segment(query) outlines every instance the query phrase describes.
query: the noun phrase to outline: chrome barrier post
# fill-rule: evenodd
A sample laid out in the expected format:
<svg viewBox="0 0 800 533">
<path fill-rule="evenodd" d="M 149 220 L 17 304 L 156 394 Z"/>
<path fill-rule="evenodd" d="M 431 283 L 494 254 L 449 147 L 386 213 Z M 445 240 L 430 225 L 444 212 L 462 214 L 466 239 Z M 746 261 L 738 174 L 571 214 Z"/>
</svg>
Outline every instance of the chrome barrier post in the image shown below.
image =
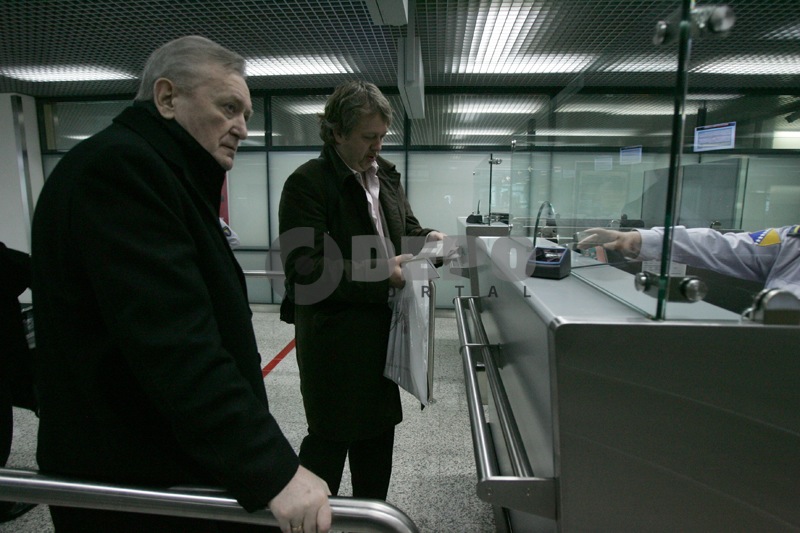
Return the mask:
<svg viewBox="0 0 800 533">
<path fill-rule="evenodd" d="M 463 361 L 467 401 L 478 480 L 476 490 L 479 497 L 486 502 L 505 508 L 518 510 L 551 519 L 557 519 L 557 483 L 555 478 L 535 477 L 531 467 L 497 366 L 475 303 L 476 297 L 455 297 L 456 319 Z M 495 459 L 496 453 L 488 428 L 479 389 L 473 350 L 482 351 L 487 380 L 498 414 L 498 422 L 515 476 L 501 476 Z M 468 329 L 467 316 L 471 319 L 473 327 Z M 474 332 L 477 342 L 473 342 L 470 330 Z"/>
</svg>

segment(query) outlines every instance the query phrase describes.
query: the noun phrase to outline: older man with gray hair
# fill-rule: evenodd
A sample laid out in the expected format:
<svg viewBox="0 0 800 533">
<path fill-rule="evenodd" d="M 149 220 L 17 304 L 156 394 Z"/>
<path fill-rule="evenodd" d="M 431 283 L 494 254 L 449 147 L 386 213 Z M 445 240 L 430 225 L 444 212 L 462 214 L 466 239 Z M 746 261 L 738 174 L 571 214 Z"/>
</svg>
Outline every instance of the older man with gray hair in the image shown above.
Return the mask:
<svg viewBox="0 0 800 533">
<path fill-rule="evenodd" d="M 269 410 L 243 274 L 232 253 L 218 219 L 221 186 L 241 141 L 245 139 L 252 108 L 242 57 L 207 39 L 193 35 L 171 41 L 154 52 L 146 64 L 134 105 L 124 110 L 107 129 L 75 146 L 57 165 L 39 197 L 33 224 L 33 288 L 41 401 L 38 460 L 42 472 L 110 483 L 163 487 L 198 484 L 223 486 L 249 511 L 269 506 L 283 531 L 326 532 L 332 523 L 326 483 L 303 467 Z M 158 531 L 250 531 L 252 526 L 174 517 L 54 507 L 50 511 L 57 531 Z"/>
</svg>

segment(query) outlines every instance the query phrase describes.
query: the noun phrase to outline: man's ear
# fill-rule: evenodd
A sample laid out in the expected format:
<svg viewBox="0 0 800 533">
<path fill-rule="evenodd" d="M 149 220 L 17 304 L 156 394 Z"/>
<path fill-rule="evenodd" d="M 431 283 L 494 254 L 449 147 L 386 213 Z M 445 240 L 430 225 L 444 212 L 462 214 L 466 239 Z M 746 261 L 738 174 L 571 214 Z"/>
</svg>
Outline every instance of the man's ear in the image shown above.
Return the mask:
<svg viewBox="0 0 800 533">
<path fill-rule="evenodd" d="M 335 139 L 336 144 L 341 144 L 346 140 L 346 136 L 343 135 L 339 129 L 340 128 L 334 128 L 333 131 L 334 141 Z"/>
<path fill-rule="evenodd" d="M 176 89 L 173 83 L 169 80 L 165 78 L 158 78 L 154 84 L 154 104 L 161 115 L 166 119 L 174 119 L 175 113 L 174 100 Z"/>
</svg>

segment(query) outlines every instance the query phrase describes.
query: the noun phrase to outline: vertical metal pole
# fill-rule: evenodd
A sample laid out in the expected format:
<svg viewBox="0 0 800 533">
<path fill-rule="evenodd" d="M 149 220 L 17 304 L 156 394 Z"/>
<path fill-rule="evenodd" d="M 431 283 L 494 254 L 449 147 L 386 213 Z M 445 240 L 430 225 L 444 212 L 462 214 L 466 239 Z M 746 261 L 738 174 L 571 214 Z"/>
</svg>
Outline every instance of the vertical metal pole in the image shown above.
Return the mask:
<svg viewBox="0 0 800 533">
<path fill-rule="evenodd" d="M 685 121 L 685 103 L 688 87 L 688 73 L 691 50 L 691 13 L 694 6 L 694 0 L 683 0 L 681 16 L 679 27 L 679 50 L 677 75 L 675 91 L 670 160 L 667 195 L 667 207 L 664 225 L 664 233 L 662 247 L 662 258 L 660 274 L 657 307 L 655 316 L 657 320 L 665 319 L 671 259 L 672 228 L 680 194 L 679 187 L 679 180 Z"/>
<path fill-rule="evenodd" d="M 427 382 L 428 387 L 427 394 L 429 404 L 433 402 L 434 362 L 435 334 L 435 320 L 436 298 L 436 288 L 434 280 L 429 280 L 429 318 L 427 356 L 428 373 Z"/>
<path fill-rule="evenodd" d="M 24 228 L 29 249 L 31 244 L 31 226 L 34 209 L 33 196 L 31 183 L 24 115 L 22 98 L 17 95 L 12 95 L 11 100 L 13 127 L 16 144 L 16 150 L 18 173 L 20 182 L 21 200 L 23 212 L 25 217 L 24 224 Z"/>
<path fill-rule="evenodd" d="M 490 153 L 489 164 L 489 185 L 488 208 L 488 224 L 491 225 L 492 219 L 491 220 L 492 210 L 492 183 L 493 161 L 494 161 L 493 154 Z"/>
</svg>

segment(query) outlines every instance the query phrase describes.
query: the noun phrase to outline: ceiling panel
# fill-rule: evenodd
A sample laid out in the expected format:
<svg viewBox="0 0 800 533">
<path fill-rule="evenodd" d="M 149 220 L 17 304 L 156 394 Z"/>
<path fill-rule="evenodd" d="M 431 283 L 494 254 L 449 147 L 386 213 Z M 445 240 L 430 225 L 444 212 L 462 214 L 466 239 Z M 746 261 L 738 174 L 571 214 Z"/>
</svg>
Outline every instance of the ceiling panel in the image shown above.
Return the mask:
<svg viewBox="0 0 800 533">
<path fill-rule="evenodd" d="M 668 130 L 677 59 L 676 45 L 655 46 L 652 41 L 656 22 L 678 12 L 681 0 L 410 0 L 420 41 L 425 80 L 426 118 L 412 121 L 408 136 L 413 146 L 506 146 L 509 132 L 546 134 L 570 142 L 569 130 L 586 134 L 580 144 L 603 144 L 602 133 L 615 128 L 618 135 L 643 135 L 642 126 L 654 134 Z M 319 142 L 315 114 L 291 111 L 308 94 L 327 91 L 352 77 L 372 81 L 387 91 L 400 117 L 403 109 L 397 96 L 397 39 L 407 35 L 408 26 L 376 26 L 364 0 L 203 0 L 184 2 L 160 0 L 40 0 L 32 1 L 0 1 L 0 90 L 53 99 L 127 99 L 137 90 L 137 77 L 151 51 L 167 41 L 186 34 L 202 34 L 242 54 L 253 66 L 247 82 L 254 93 L 272 93 L 288 100 L 273 100 L 274 146 L 310 145 Z M 707 95 L 687 102 L 689 120 L 705 100 L 709 120 L 768 121 L 776 130 L 797 131 L 800 121 L 788 122 L 782 118 L 800 109 L 800 0 L 733 0 L 727 3 L 736 13 L 736 25 L 728 37 L 693 39 L 689 92 Z M 21 80 L 35 67 L 64 76 L 80 66 L 93 68 L 97 80 L 37 82 Z M 281 74 L 293 60 L 308 68 L 325 65 L 328 74 Z M 407 135 L 397 119 L 387 145 L 402 145 Z M 309 103 L 319 107 L 325 98 L 311 94 Z M 252 144 L 265 142 L 254 134 Z M 257 70 L 280 74 L 256 75 Z"/>
<path fill-rule="evenodd" d="M 150 52 L 170 39 L 187 34 L 202 34 L 250 58 L 271 58 L 276 61 L 322 56 L 324 61 L 346 65 L 352 73 L 250 77 L 253 90 L 325 89 L 355 76 L 389 88 L 396 84 L 396 40 L 406 32 L 406 26 L 376 26 L 364 1 L 357 0 L 242 0 L 178 2 L 155 0 L 42 0 L 0 2 L 0 92 L 17 92 L 45 97 L 134 93 L 137 76 Z M 422 53 L 426 86 L 455 88 L 506 87 L 564 87 L 581 71 L 586 85 L 604 87 L 668 87 L 674 82 L 663 70 L 673 70 L 676 61 L 673 47 L 656 47 L 651 42 L 656 21 L 672 14 L 681 4 L 676 0 L 420 0 L 412 2 Z M 729 38 L 696 40 L 692 49 L 693 85 L 717 90 L 730 86 L 797 89 L 800 70 L 800 3 L 795 0 L 737 0 L 729 2 L 737 15 L 736 27 Z M 123 73 L 129 79 L 36 83 L 9 78 L 20 69 L 37 66 L 60 70 L 83 64 Z"/>
</svg>

